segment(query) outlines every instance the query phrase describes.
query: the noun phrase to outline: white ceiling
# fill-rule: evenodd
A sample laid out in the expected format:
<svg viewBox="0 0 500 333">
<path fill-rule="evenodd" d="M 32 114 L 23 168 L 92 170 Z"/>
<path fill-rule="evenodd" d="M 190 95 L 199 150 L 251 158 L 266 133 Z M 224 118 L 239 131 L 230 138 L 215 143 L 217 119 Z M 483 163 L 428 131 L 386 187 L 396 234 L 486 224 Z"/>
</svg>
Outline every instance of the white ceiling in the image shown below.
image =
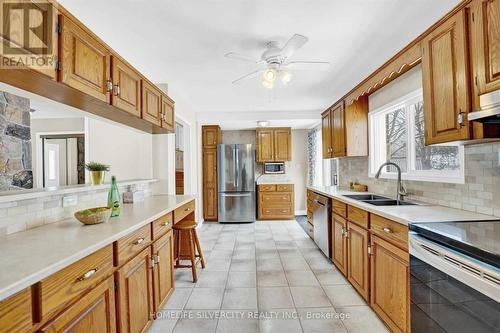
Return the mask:
<svg viewBox="0 0 500 333">
<path fill-rule="evenodd" d="M 132 0 L 59 0 L 62 4 L 119 53 L 154 82 L 168 82 L 171 91 L 182 95 L 198 113 L 211 112 L 214 122 L 227 112 L 250 113 L 275 111 L 282 114 L 284 120 L 291 111 L 304 111 L 310 113 L 309 119 L 318 119 L 321 112 L 372 72 L 457 4 L 459 0 L 307 0 L 152 0 L 148 1 Z M 257 78 L 237 86 L 231 84 L 232 80 L 251 71 L 254 67 L 250 64 L 225 58 L 224 54 L 231 51 L 259 57 L 264 50 L 266 41 L 275 40 L 284 44 L 295 32 L 308 36 L 310 41 L 294 55 L 294 60 L 330 61 L 333 65 L 327 72 L 297 72 L 289 85 L 269 91 L 262 86 Z M 308 127 L 305 120 L 301 127 Z"/>
</svg>

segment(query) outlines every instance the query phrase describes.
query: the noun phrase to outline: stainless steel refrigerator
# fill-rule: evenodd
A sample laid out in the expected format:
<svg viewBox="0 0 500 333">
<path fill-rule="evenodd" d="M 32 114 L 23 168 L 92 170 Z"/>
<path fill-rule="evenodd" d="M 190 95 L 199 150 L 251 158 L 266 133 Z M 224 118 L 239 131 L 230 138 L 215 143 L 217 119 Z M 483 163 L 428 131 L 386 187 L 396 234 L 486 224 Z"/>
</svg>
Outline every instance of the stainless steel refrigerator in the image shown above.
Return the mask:
<svg viewBox="0 0 500 333">
<path fill-rule="evenodd" d="M 241 222 L 254 222 L 256 219 L 256 201 L 254 171 L 255 161 L 255 151 L 252 144 L 238 144 L 234 145 L 220 144 L 217 147 L 218 169 L 218 218 L 219 222 L 230 222 L 234 223 Z"/>
</svg>

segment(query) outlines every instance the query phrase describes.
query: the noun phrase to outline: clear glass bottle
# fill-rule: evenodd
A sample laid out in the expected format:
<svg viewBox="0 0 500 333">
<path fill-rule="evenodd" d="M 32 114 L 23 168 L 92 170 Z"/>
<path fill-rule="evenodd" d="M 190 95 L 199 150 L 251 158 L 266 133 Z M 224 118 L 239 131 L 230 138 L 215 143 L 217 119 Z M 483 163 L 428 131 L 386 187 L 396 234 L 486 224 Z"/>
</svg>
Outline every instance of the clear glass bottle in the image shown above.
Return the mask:
<svg viewBox="0 0 500 333">
<path fill-rule="evenodd" d="M 121 208 L 121 202 L 117 184 L 116 181 L 116 177 L 112 175 L 111 188 L 108 195 L 108 208 L 112 209 L 111 217 L 114 217 L 119 216 Z"/>
</svg>

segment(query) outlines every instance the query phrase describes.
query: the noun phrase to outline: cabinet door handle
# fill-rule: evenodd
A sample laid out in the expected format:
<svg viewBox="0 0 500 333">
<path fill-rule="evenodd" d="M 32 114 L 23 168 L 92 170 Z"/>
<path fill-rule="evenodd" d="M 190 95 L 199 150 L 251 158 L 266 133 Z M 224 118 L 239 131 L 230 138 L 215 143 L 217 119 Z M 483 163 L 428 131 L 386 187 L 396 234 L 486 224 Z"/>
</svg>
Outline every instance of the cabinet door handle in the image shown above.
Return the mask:
<svg viewBox="0 0 500 333">
<path fill-rule="evenodd" d="M 98 270 L 97 268 L 93 268 L 85 273 L 81 276 L 77 278 L 77 281 L 83 281 L 88 279 L 92 277 Z"/>
<path fill-rule="evenodd" d="M 115 96 L 119 96 L 120 94 L 120 86 L 117 84 L 116 83 L 113 87 L 114 93 Z"/>
<path fill-rule="evenodd" d="M 390 228 L 386 227 L 385 228 L 384 226 L 383 231 L 388 234 L 392 233 L 392 230 Z"/>
<path fill-rule="evenodd" d="M 461 111 L 461 109 L 459 109 L 459 113 L 457 115 L 457 122 L 459 126 L 459 128 L 462 128 L 464 124 L 464 112 Z"/>
<path fill-rule="evenodd" d="M 139 238 L 133 242 L 133 245 L 137 245 L 141 244 L 146 240 L 143 238 Z"/>
<path fill-rule="evenodd" d="M 107 92 L 110 93 L 113 91 L 113 85 L 111 80 L 109 79 L 108 78 L 106 85 L 107 83 Z"/>
<path fill-rule="evenodd" d="M 168 221 L 164 223 L 163 226 L 166 227 L 170 226 L 170 221 Z"/>
<path fill-rule="evenodd" d="M 190 208 L 187 208 L 183 211 L 187 212 L 190 211 Z"/>
</svg>

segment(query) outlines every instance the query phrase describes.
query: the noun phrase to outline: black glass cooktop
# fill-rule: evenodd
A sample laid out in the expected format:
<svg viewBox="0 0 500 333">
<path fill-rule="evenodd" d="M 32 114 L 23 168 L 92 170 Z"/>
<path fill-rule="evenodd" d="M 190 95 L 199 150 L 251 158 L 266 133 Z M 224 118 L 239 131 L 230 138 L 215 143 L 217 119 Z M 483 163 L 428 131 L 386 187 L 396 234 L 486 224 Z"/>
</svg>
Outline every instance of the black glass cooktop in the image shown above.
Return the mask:
<svg viewBox="0 0 500 333">
<path fill-rule="evenodd" d="M 428 223 L 415 223 L 410 225 L 410 229 L 427 238 L 445 245 L 472 257 L 490 264 L 500 269 L 500 220 L 495 221 L 482 221 L 460 222 Z"/>
</svg>

